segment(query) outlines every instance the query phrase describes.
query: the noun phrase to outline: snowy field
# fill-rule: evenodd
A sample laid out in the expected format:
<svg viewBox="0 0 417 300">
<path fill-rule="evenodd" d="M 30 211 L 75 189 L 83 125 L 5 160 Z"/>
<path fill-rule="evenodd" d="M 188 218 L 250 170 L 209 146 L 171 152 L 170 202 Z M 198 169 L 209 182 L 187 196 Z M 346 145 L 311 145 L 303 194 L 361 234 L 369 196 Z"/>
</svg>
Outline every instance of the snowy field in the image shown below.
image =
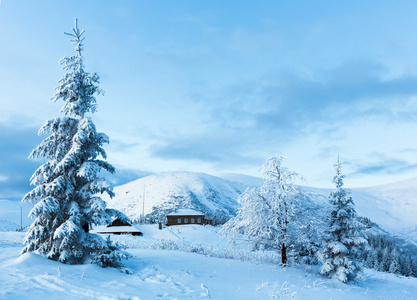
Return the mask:
<svg viewBox="0 0 417 300">
<path fill-rule="evenodd" d="M 417 279 L 403 277 L 371 270 L 365 270 L 362 281 L 352 284 L 345 284 L 328 280 L 316 274 L 315 268 L 302 266 L 283 268 L 268 262 L 251 261 L 252 257 L 230 259 L 214 257 L 234 252 L 217 234 L 217 229 L 210 226 L 205 227 L 196 225 L 176 226 L 159 230 L 155 226 L 137 226 L 145 234 L 141 237 L 123 236 L 115 236 L 114 239 L 127 246 L 127 250 L 133 257 L 125 264 L 134 274 L 124 274 L 114 269 L 103 269 L 95 265 L 66 265 L 48 260 L 35 254 L 19 255 L 24 234 L 17 232 L 0 232 L 0 299 L 197 299 L 367 299 L 417 299 Z M 245 254 L 245 249 L 241 247 L 236 252 Z M 207 251 L 204 255 L 195 249 Z M 183 250 L 160 250 L 164 248 Z"/>
</svg>

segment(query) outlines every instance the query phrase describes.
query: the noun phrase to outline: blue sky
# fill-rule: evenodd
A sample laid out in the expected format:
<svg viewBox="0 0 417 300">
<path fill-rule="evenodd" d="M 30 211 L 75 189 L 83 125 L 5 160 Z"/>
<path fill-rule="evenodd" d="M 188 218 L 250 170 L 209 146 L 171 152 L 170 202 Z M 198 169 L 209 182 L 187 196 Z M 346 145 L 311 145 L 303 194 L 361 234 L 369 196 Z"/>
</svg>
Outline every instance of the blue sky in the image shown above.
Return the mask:
<svg viewBox="0 0 417 300">
<path fill-rule="evenodd" d="M 74 18 L 79 18 L 79 26 L 86 29 L 84 57 L 87 71 L 96 72 L 101 76 L 101 86 L 106 95 L 98 97 L 99 110 L 93 117 L 99 131 L 109 134 L 111 142 L 106 148 L 109 162 L 117 167 L 117 175 L 111 179 L 117 184 L 154 172 L 185 170 L 210 173 L 231 172 L 260 176 L 258 169 L 268 157 L 275 155 L 288 156 L 287 167 L 305 176 L 309 186 L 332 187 L 333 165 L 338 154 L 345 163 L 346 185 L 350 187 L 382 184 L 417 176 L 417 22 L 415 1 L 230 1 L 3 1 L 0 5 L 0 152 L 0 199 L 18 199 L 29 190 L 29 177 L 41 162 L 26 159 L 30 152 L 42 140 L 36 133 L 46 120 L 57 117 L 62 104 L 50 101 L 55 86 L 63 73 L 58 63 L 60 57 L 72 55 L 73 47 L 61 32 L 72 30 Z"/>
</svg>

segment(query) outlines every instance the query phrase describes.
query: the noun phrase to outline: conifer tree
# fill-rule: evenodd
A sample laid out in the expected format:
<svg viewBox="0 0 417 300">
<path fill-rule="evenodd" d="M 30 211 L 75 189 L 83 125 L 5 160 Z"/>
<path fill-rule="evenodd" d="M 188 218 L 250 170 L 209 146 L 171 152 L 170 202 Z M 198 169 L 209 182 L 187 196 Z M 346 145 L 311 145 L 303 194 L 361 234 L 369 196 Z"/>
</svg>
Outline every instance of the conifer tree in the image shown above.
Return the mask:
<svg viewBox="0 0 417 300">
<path fill-rule="evenodd" d="M 361 269 L 361 266 L 357 259 L 367 245 L 367 240 L 360 236 L 359 231 L 360 223 L 355 219 L 356 213 L 353 200 L 350 196 L 350 191 L 344 188 L 343 180 L 344 176 L 341 172 L 341 163 L 338 156 L 337 162 L 334 166 L 337 174 L 332 178 L 336 188 L 330 195 L 330 203 L 332 208 L 330 212 L 328 233 L 324 247 L 318 254 L 322 264 L 319 272 L 331 278 L 335 278 L 343 282 L 353 280 Z"/>
<path fill-rule="evenodd" d="M 391 255 L 391 263 L 388 271 L 391 273 L 395 273 L 396 274 L 400 273 L 401 269 L 398 252 L 396 248 L 394 248 Z"/>
<path fill-rule="evenodd" d="M 365 267 L 371 268 L 371 265 L 372 267 L 374 263 L 373 260 L 372 252 L 370 251 L 369 253 L 368 251 L 364 264 Z"/>
<path fill-rule="evenodd" d="M 31 178 L 31 184 L 36 186 L 33 190 L 26 194 L 22 201 L 27 202 L 36 202 L 29 216 L 35 219 L 27 233 L 24 242 L 26 246 L 22 249 L 22 253 L 37 251 L 50 259 L 65 263 L 76 264 L 90 262 L 95 263 L 103 267 L 110 266 L 121 266 L 121 260 L 129 256 L 117 246 L 95 234 L 88 233 L 91 224 L 109 224 L 112 216 L 127 219 L 124 215 L 117 211 L 106 208 L 106 204 L 98 195 L 104 193 L 114 196 L 111 186 L 102 178 L 98 177 L 98 173 L 102 170 L 115 173 L 114 167 L 105 161 L 106 157 L 103 145 L 109 143 L 109 138 L 103 133 L 98 133 L 92 119 L 85 114 L 96 112 L 97 105 L 95 96 L 103 93 L 99 87 L 99 76 L 95 73 L 85 73 L 82 53 L 83 49 L 84 30 L 80 31 L 75 20 L 75 26 L 72 33 L 66 33 L 72 38 L 71 42 L 75 45 L 76 55 L 62 58 L 60 62 L 66 72 L 59 81 L 53 97 L 54 102 L 61 100 L 65 102 L 60 112 L 65 115 L 46 122 L 39 131 L 39 135 L 44 134 L 50 134 L 39 146 L 32 151 L 30 158 L 45 158 L 47 161 L 37 169 Z"/>
<path fill-rule="evenodd" d="M 389 270 L 391 262 L 391 258 L 390 251 L 388 247 L 385 247 L 385 248 L 382 253 L 382 260 L 381 264 L 382 266 L 382 271 L 387 272 Z"/>
<path fill-rule="evenodd" d="M 412 276 L 413 275 L 412 270 L 412 264 L 411 257 L 408 255 L 406 255 L 404 259 L 403 274 L 404 275 L 408 277 Z"/>
</svg>

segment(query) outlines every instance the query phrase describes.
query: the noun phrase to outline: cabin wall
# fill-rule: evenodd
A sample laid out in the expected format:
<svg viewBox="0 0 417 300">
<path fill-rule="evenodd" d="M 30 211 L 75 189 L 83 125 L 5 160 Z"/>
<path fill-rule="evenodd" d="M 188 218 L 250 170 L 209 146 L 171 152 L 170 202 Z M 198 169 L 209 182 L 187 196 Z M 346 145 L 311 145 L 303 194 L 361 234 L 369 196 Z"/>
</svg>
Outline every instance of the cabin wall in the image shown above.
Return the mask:
<svg viewBox="0 0 417 300">
<path fill-rule="evenodd" d="M 201 225 L 206 224 L 205 221 L 204 216 L 167 216 L 167 226 L 176 225 Z"/>
</svg>

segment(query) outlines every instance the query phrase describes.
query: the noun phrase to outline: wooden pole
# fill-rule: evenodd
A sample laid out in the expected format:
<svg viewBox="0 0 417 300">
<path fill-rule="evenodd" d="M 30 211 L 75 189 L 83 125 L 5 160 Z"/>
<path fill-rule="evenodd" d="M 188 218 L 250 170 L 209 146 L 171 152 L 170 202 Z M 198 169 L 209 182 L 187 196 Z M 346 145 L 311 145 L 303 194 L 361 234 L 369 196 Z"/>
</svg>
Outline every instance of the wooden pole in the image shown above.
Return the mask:
<svg viewBox="0 0 417 300">
<path fill-rule="evenodd" d="M 143 199 L 142 203 L 143 201 L 142 205 L 143 203 L 142 216 L 142 224 L 143 224 L 145 223 L 144 214 L 145 198 L 145 184 L 143 187 Z"/>
</svg>

